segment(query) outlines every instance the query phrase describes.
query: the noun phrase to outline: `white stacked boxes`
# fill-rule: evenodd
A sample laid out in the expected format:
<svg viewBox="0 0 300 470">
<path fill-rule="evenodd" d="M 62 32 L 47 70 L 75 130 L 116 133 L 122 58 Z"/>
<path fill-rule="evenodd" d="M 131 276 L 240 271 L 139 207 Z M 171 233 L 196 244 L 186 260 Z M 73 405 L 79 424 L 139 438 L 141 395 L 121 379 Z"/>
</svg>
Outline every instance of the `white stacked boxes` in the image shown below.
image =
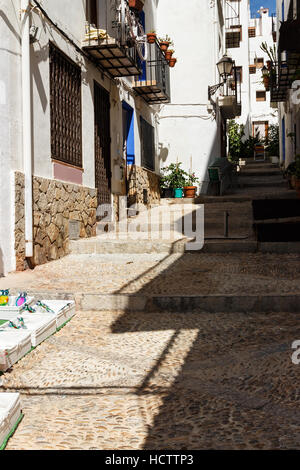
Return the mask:
<svg viewBox="0 0 300 470">
<path fill-rule="evenodd" d="M 31 350 L 31 333 L 24 329 L 19 329 L 17 330 L 8 326 L 8 324 L 3 325 L 5 326 L 0 327 L 0 371 L 5 371 L 8 369 L 19 360 L 26 354 Z"/>
<path fill-rule="evenodd" d="M 20 420 L 22 416 L 20 400 L 20 396 L 19 393 L 0 393 L 0 451 L 4 448 L 6 444 L 8 439 Z"/>
<path fill-rule="evenodd" d="M 38 346 L 42 342 L 53 334 L 75 315 L 75 302 L 71 300 L 46 300 L 38 301 L 33 305 L 33 297 L 28 298 L 26 304 L 19 307 L 15 306 L 17 297 L 11 295 L 9 304 L 0 308 L 0 371 L 5 371 L 8 369 L 34 347 Z"/>
<path fill-rule="evenodd" d="M 9 300 L 8 304 L 4 306 L 0 306 L 0 320 L 9 320 L 14 321 L 16 318 L 21 312 L 24 306 L 26 305 L 30 306 L 33 302 L 34 301 L 34 297 L 28 297 L 26 302 L 21 306 L 17 306 L 15 305 L 17 297 L 18 296 L 9 296 Z"/>
<path fill-rule="evenodd" d="M 21 331 L 28 331 L 31 335 L 31 342 L 33 347 L 37 346 L 46 339 L 50 336 L 56 332 L 56 318 L 50 314 L 34 313 L 27 312 L 22 314 L 22 319 L 24 320 L 25 328 Z"/>
<path fill-rule="evenodd" d="M 45 305 L 51 309 L 56 318 L 56 324 L 57 330 L 68 321 L 75 315 L 75 302 L 71 300 L 42 300 L 41 303 Z M 39 312 L 46 311 L 42 307 L 38 307 Z"/>
</svg>

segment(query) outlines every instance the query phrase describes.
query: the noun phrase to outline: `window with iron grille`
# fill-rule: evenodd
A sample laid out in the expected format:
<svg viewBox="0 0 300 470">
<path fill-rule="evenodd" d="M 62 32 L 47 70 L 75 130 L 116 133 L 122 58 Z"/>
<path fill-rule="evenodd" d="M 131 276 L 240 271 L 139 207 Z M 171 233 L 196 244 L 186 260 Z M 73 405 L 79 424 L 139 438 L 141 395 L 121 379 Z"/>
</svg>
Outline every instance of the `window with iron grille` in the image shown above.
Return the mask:
<svg viewBox="0 0 300 470">
<path fill-rule="evenodd" d="M 266 92 L 264 91 L 256 91 L 256 101 L 266 101 Z"/>
<path fill-rule="evenodd" d="M 236 66 L 236 79 L 238 83 L 242 83 L 243 79 L 243 70 L 242 66 Z"/>
<path fill-rule="evenodd" d="M 155 152 L 154 131 L 154 127 L 152 126 L 146 121 L 142 117 L 140 118 L 141 126 L 141 161 L 142 167 L 146 168 L 146 169 L 154 171 L 155 169 Z"/>
<path fill-rule="evenodd" d="M 264 65 L 264 58 L 255 58 L 254 60 L 254 64 L 255 63 L 257 68 L 262 68 Z"/>
<path fill-rule="evenodd" d="M 51 43 L 49 43 L 50 67 L 50 106 L 51 128 L 51 158 L 57 160 L 82 168 L 82 137 L 81 114 L 81 69 L 70 59 Z"/>
<path fill-rule="evenodd" d="M 249 27 L 248 30 L 248 34 L 249 38 L 256 37 L 256 27 Z"/>
<path fill-rule="evenodd" d="M 249 74 L 255 74 L 256 72 L 256 66 L 254 65 L 250 66 L 249 67 Z"/>
</svg>

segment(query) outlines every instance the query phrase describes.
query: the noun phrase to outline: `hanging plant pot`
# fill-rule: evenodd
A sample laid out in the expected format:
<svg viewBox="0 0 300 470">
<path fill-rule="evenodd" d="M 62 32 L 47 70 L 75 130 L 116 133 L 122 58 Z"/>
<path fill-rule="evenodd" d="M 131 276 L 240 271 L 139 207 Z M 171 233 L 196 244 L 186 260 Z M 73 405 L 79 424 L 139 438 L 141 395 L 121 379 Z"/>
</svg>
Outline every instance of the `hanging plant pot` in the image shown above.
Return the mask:
<svg viewBox="0 0 300 470">
<path fill-rule="evenodd" d="M 129 7 L 134 9 L 140 12 L 141 11 L 143 10 L 144 4 L 144 0 L 129 0 Z"/>
<path fill-rule="evenodd" d="M 175 65 L 177 61 L 177 59 L 172 57 L 169 62 L 169 67 L 173 68 Z"/>
<path fill-rule="evenodd" d="M 148 33 L 147 36 L 147 42 L 151 44 L 155 43 L 156 41 L 156 33 Z"/>
<path fill-rule="evenodd" d="M 184 194 L 186 198 L 195 198 L 196 191 L 197 187 L 195 186 L 185 186 L 184 189 Z"/>
<path fill-rule="evenodd" d="M 165 57 L 168 62 L 169 62 L 173 54 L 173 51 L 171 50 L 167 50 L 165 53 Z"/>
<path fill-rule="evenodd" d="M 165 52 L 166 50 L 167 52 L 170 43 L 167 41 L 162 41 L 161 43 L 160 41 L 160 46 L 161 50 Z"/>
</svg>

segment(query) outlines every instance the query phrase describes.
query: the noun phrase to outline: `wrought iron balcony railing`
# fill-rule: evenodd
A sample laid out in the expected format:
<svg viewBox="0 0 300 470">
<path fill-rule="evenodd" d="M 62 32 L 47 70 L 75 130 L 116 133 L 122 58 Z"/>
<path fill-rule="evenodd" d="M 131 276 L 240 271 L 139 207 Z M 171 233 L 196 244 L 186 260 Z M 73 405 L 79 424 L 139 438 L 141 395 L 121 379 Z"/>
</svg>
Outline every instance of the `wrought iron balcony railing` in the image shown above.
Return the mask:
<svg viewBox="0 0 300 470">
<path fill-rule="evenodd" d="M 140 74 L 142 70 L 141 64 L 144 59 L 143 53 L 146 43 L 146 36 L 142 25 L 139 19 L 138 13 L 129 6 L 128 0 L 117 0 L 113 8 L 106 8 L 106 16 L 98 26 L 86 24 L 86 32 L 82 46 L 84 50 L 90 54 L 97 63 L 114 77 L 133 76 Z"/>
<path fill-rule="evenodd" d="M 218 104 L 220 108 L 222 115 L 224 119 L 232 119 L 236 117 L 241 115 L 241 106 L 242 108 L 241 99 L 241 83 L 237 75 L 236 68 L 234 68 L 234 73 L 232 78 L 228 79 L 226 83 L 220 89 L 220 94 L 218 98 Z"/>
<path fill-rule="evenodd" d="M 147 44 L 148 50 L 148 56 L 147 61 L 142 64 L 142 73 L 136 76 L 133 87 L 136 93 L 143 97 L 145 101 L 151 104 L 166 103 L 170 102 L 171 97 L 170 94 L 170 69 L 169 64 L 157 41 L 152 44 Z"/>
<path fill-rule="evenodd" d="M 289 60 L 277 62 L 272 64 L 270 72 L 270 98 L 271 102 L 282 102 L 286 101 L 287 97 L 288 91 L 292 86 L 293 82 L 300 79 L 300 56 L 290 55 Z"/>
<path fill-rule="evenodd" d="M 242 37 L 242 30 L 240 14 L 240 0 L 227 0 L 225 3 L 225 28 L 226 44 L 226 48 L 236 48 L 240 46 L 240 42 Z"/>
</svg>

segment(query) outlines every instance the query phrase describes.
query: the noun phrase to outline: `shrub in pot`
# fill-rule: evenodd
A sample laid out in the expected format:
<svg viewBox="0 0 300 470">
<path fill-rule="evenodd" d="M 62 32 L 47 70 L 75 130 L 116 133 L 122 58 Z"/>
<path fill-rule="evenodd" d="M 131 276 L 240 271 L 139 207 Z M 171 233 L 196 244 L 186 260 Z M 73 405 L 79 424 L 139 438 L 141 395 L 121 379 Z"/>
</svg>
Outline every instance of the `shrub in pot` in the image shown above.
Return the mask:
<svg viewBox="0 0 300 470">
<path fill-rule="evenodd" d="M 167 35 L 164 37 L 159 38 L 159 42 L 161 50 L 165 52 L 167 51 L 170 45 L 173 45 L 173 40 L 172 42 L 171 38 Z"/>
<path fill-rule="evenodd" d="M 196 178 L 195 173 L 193 173 L 188 175 L 188 178 L 184 187 L 184 194 L 186 198 L 195 198 L 197 188 L 198 187 L 194 185 L 199 181 L 197 177 Z"/>
<path fill-rule="evenodd" d="M 161 169 L 163 174 L 161 178 L 161 186 L 163 194 L 166 194 L 166 189 L 170 190 L 171 189 L 174 193 L 174 197 L 182 197 L 183 193 L 183 188 L 185 185 L 187 174 L 181 167 L 182 163 L 181 162 L 175 164 L 173 163 L 168 166 Z"/>
<path fill-rule="evenodd" d="M 147 42 L 150 44 L 154 44 L 156 41 L 156 32 L 154 31 L 149 31 L 151 32 L 147 33 Z"/>
<path fill-rule="evenodd" d="M 177 61 L 177 59 L 173 57 L 171 57 L 171 59 L 169 61 L 169 67 L 173 68 L 175 65 Z"/>
</svg>

